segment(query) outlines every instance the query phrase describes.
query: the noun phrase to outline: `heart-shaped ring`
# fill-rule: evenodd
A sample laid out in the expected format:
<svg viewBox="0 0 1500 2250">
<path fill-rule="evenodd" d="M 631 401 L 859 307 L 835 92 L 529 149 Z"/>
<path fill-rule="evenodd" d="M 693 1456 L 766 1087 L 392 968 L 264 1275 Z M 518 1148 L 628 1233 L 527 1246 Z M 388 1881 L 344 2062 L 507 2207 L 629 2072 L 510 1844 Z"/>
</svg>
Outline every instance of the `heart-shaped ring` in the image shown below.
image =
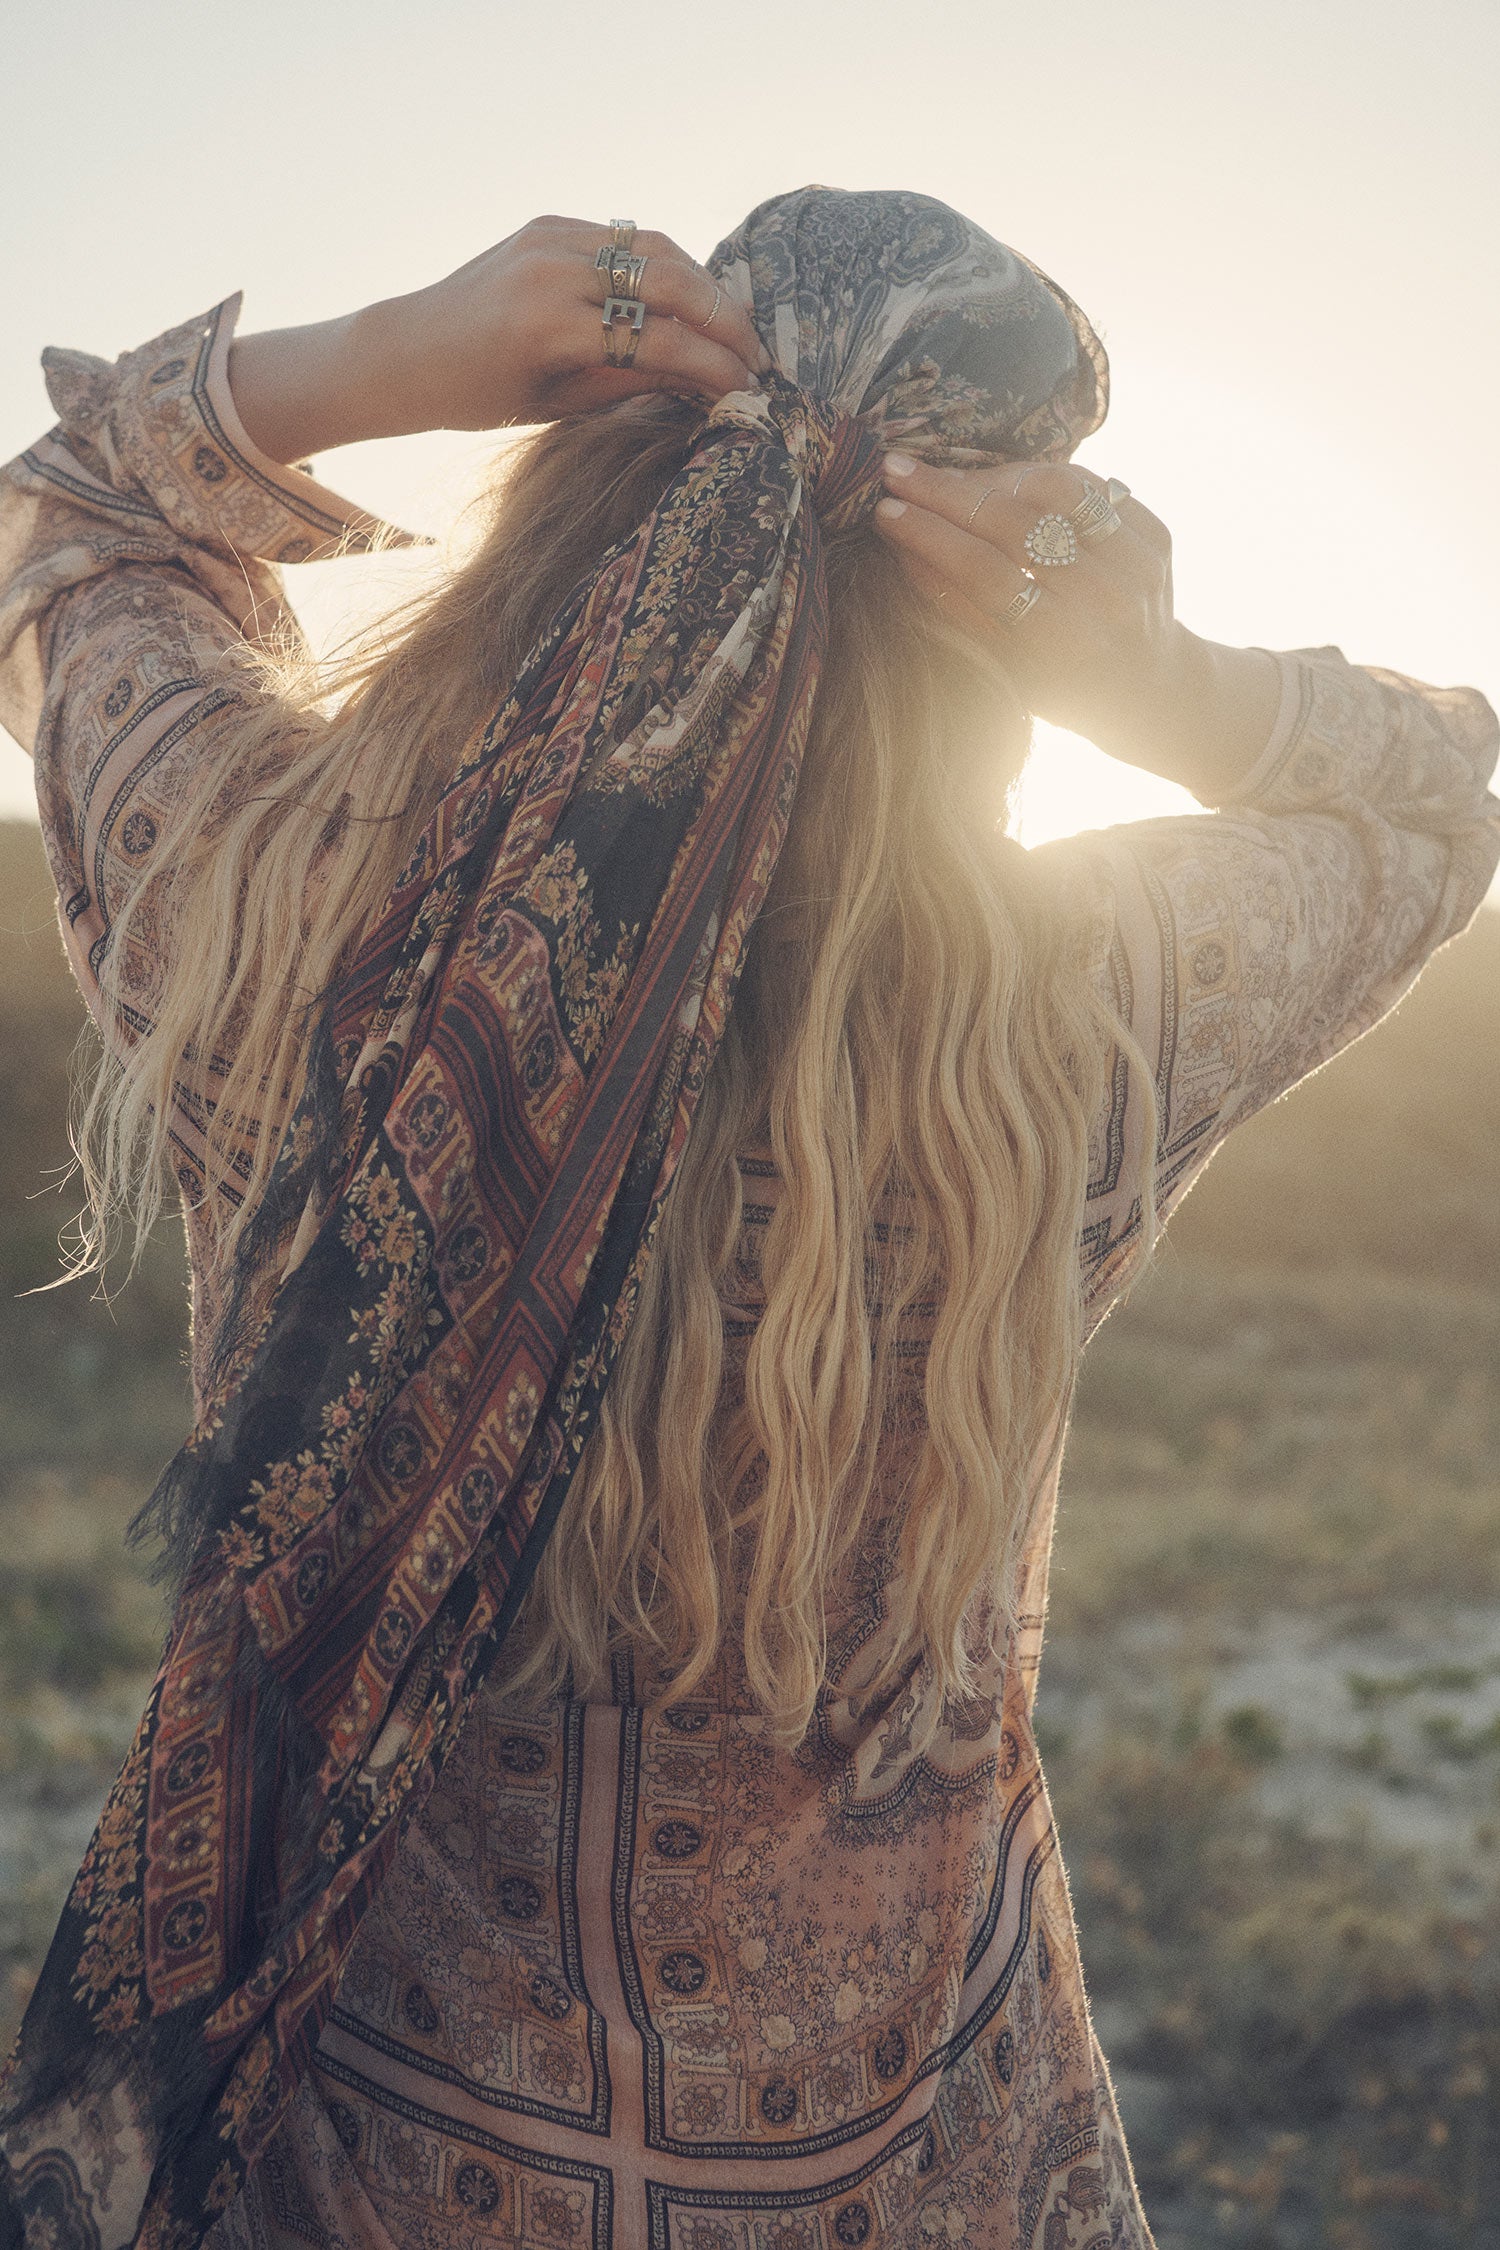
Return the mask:
<svg viewBox="0 0 1500 2250">
<path fill-rule="evenodd" d="M 1047 512 L 1039 518 L 1025 537 L 1025 549 L 1033 564 L 1043 567 L 1067 567 L 1075 562 L 1078 550 L 1077 534 L 1073 523 L 1059 513 Z"/>
</svg>

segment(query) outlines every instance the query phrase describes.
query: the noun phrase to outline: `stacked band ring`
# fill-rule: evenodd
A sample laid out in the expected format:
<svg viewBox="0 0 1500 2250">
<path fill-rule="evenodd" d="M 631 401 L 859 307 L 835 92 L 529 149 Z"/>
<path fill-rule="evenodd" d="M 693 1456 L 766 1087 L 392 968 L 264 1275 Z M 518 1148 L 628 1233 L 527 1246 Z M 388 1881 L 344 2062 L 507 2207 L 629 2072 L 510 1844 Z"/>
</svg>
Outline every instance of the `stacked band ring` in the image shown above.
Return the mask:
<svg viewBox="0 0 1500 2250">
<path fill-rule="evenodd" d="M 1100 488 L 1091 484 L 1086 487 L 1084 497 L 1071 512 L 1070 519 L 1081 536 L 1087 536 L 1092 528 L 1107 522 L 1113 511 L 1108 495 Z"/>
<path fill-rule="evenodd" d="M 1091 484 L 1086 489 L 1084 497 L 1070 513 L 1070 519 L 1080 539 L 1094 542 L 1106 539 L 1122 528 L 1122 520 L 1115 508 L 1109 492 Z"/>
<path fill-rule="evenodd" d="M 604 357 L 607 364 L 627 368 L 632 365 L 647 309 L 639 296 L 647 258 L 631 254 L 636 226 L 632 220 L 617 219 L 610 221 L 610 238 L 596 253 L 596 269 L 607 276 L 608 288 L 602 314 Z M 623 322 L 623 331 L 616 325 Z"/>
<path fill-rule="evenodd" d="M 640 285 L 648 260 L 644 255 L 629 255 L 605 243 L 596 254 L 596 270 L 607 275 L 612 293 L 623 298 L 633 298 L 639 294 Z"/>
</svg>

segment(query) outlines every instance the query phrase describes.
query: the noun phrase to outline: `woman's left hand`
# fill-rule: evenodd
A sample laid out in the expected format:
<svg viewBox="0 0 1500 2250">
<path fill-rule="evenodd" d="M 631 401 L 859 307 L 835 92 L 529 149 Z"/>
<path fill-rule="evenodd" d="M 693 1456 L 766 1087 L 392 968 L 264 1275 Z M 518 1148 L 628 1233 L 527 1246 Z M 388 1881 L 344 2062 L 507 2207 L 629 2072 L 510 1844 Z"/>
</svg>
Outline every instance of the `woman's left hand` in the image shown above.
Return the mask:
<svg viewBox="0 0 1500 2250">
<path fill-rule="evenodd" d="M 746 309 L 666 235 L 637 231 L 632 250 L 645 261 L 638 285 L 642 316 L 629 364 L 612 359 L 603 316 L 612 285 L 595 261 L 611 235 L 604 223 L 551 216 L 535 219 L 469 263 L 430 285 L 323 323 L 243 337 L 232 345 L 229 384 L 251 439 L 276 460 L 291 462 L 334 445 L 437 429 L 487 429 L 584 413 L 639 395 L 663 390 L 704 403 L 753 384 L 770 361 Z"/>
<path fill-rule="evenodd" d="M 886 460 L 887 497 L 874 519 L 918 586 L 942 603 L 944 615 L 1005 663 L 1027 705 L 1037 716 L 1109 747 L 1114 738 L 1134 739 L 1141 722 L 1170 695 L 1190 637 L 1174 618 L 1171 537 L 1161 520 L 1131 496 L 1118 502 L 1119 529 L 1102 538 L 1077 536 L 1075 560 L 1047 567 L 1028 557 L 1025 539 L 1044 514 L 1070 519 L 1091 488 L 1101 490 L 1106 481 L 1071 465 L 1009 464 L 978 469 L 935 468 L 894 452 Z M 1034 579 L 1038 596 L 1020 616 L 1014 606 Z"/>
</svg>

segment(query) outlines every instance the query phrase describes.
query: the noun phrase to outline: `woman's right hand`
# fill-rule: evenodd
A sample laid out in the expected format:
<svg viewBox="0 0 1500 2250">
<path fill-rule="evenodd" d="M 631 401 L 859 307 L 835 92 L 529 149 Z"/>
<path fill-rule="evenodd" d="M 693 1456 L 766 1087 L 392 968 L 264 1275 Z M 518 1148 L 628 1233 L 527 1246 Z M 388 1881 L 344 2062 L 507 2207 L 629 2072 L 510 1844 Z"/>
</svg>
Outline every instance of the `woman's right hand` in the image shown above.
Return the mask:
<svg viewBox="0 0 1500 2250">
<path fill-rule="evenodd" d="M 1042 516 L 1069 518 L 1087 494 L 1108 481 L 1071 463 L 1017 464 L 970 469 L 929 466 L 893 452 L 886 457 L 887 496 L 874 519 L 918 588 L 944 604 L 944 616 L 977 645 L 1003 658 L 1022 697 L 1036 716 L 1086 737 L 1111 755 L 1183 784 L 1205 801 L 1220 802 L 1253 766 L 1268 742 L 1281 699 L 1281 670 L 1267 650 L 1235 648 L 1199 639 L 1174 616 L 1171 536 L 1165 524 L 1132 496 L 1121 499 L 1105 537 L 1077 537 L 1073 562 L 1048 568 L 1031 560 L 1026 538 Z M 1031 581 L 1036 597 L 1029 609 L 1016 610 Z"/>
<path fill-rule="evenodd" d="M 611 366 L 605 358 L 602 307 L 610 285 L 593 261 L 610 232 L 603 223 L 544 216 L 434 284 L 321 325 L 245 337 L 232 346 L 230 385 L 249 435 L 270 457 L 288 462 L 342 443 L 438 428 L 483 429 L 547 421 L 655 390 L 709 402 L 752 384 L 769 362 L 747 313 L 666 235 L 638 231 L 631 251 L 647 260 L 639 292 L 646 314 L 631 367 Z"/>
</svg>

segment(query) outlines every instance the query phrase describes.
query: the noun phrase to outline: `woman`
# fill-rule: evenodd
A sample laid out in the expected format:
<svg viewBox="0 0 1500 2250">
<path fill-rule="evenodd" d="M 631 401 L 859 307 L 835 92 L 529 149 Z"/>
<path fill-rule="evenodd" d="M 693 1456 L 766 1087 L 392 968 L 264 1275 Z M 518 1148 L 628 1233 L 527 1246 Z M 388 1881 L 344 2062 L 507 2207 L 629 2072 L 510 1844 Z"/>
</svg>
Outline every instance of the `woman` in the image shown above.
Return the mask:
<svg viewBox="0 0 1500 2250">
<path fill-rule="evenodd" d="M 1173 620 L 1167 532 L 1137 501 L 1066 464 L 1106 409 L 1105 355 L 1078 309 L 1028 263 L 928 198 L 809 189 L 762 206 L 701 270 L 663 237 L 544 219 L 431 290 L 316 329 L 231 341 L 235 300 L 116 364 L 51 355 L 59 427 L 8 471 L 6 723 L 31 742 L 69 953 L 109 1046 L 88 1143 L 96 1229 L 124 1207 L 149 1220 L 164 1158 L 181 1182 L 192 1256 L 198 1423 L 156 1500 L 181 1572 L 178 1610 L 153 1699 L 70 1900 L 23 2031 L 1 2134 L 15 2241 L 257 2244 L 815 2246 L 943 2242 L 1060 2250 L 1148 2241 L 1088 2008 L 1030 1717 L 1058 1457 L 1080 1349 L 1226 1131 L 1371 1025 L 1477 906 L 1496 860 L 1489 706 L 1314 651 L 1279 656 L 1202 642 Z M 381 535 L 289 461 L 352 438 L 550 420 L 519 452 L 476 557 L 346 675 L 336 707 L 263 659 L 288 633 L 273 566 Z M 1220 807 L 1023 854 L 996 830 L 1039 713 Z"/>
</svg>

